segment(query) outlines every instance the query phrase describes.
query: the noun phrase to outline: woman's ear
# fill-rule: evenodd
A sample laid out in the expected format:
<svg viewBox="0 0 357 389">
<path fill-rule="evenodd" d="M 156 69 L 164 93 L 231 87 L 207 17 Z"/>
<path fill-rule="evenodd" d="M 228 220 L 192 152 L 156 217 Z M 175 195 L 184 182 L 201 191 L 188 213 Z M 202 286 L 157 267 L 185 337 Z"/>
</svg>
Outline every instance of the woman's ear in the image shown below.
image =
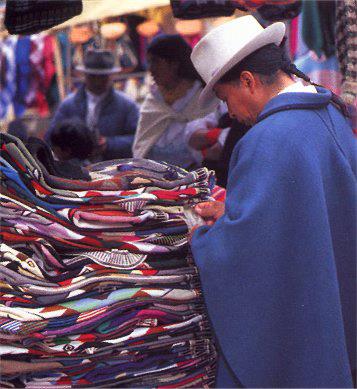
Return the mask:
<svg viewBox="0 0 357 389">
<path fill-rule="evenodd" d="M 245 87 L 253 91 L 256 86 L 256 81 L 254 76 L 251 72 L 247 71 L 242 71 L 240 75 L 240 83 Z"/>
</svg>

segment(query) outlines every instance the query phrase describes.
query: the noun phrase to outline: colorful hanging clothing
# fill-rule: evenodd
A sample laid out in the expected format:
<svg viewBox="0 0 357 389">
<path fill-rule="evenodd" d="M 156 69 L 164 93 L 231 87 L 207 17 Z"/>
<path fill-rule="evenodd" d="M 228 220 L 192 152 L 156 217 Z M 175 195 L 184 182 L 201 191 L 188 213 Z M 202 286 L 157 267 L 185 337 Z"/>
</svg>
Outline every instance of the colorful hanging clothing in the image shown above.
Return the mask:
<svg viewBox="0 0 357 389">
<path fill-rule="evenodd" d="M 30 61 L 31 69 L 31 78 L 28 93 L 26 96 L 26 103 L 27 107 L 36 108 L 41 116 L 47 115 L 49 110 L 46 98 L 46 92 L 49 88 L 53 77 L 55 73 L 54 58 L 54 48 L 53 37 L 49 35 L 45 36 L 41 34 L 37 35 L 31 35 L 31 42 Z"/>
<path fill-rule="evenodd" d="M 302 17 L 303 21 L 302 26 L 302 34 L 304 41 L 308 48 L 316 53 L 318 57 L 324 56 L 329 57 L 335 54 L 335 2 L 331 1 L 308 1 L 304 0 L 302 8 Z"/>
<path fill-rule="evenodd" d="M 0 95 L 0 120 L 6 117 L 9 108 L 12 103 L 14 97 L 16 92 L 16 69 L 15 50 L 17 42 L 17 37 L 10 37 L 0 42 L 1 64 Z"/>
<path fill-rule="evenodd" d="M 27 107 L 25 99 L 27 95 L 29 88 L 31 76 L 30 51 L 31 53 L 31 41 L 30 37 L 25 36 L 23 37 L 19 37 L 17 42 L 15 54 L 16 68 L 16 93 L 13 102 L 16 116 L 21 117 L 25 111 Z"/>
<path fill-rule="evenodd" d="M 330 90 L 339 95 L 341 91 L 341 84 L 342 78 L 341 73 L 339 69 L 338 62 L 336 56 L 332 56 L 327 59 L 324 55 L 319 58 L 313 51 L 308 51 L 306 54 L 298 58 L 295 62 L 297 68 L 306 74 L 313 82 L 323 86 Z"/>
<path fill-rule="evenodd" d="M 195 19 L 212 17 L 231 16 L 237 8 L 242 11 L 255 11 L 261 7 L 273 5 L 273 6 L 286 5 L 296 3 L 296 0 L 213 0 L 209 1 L 205 0 L 170 0 L 171 5 L 174 17 L 181 19 Z"/>
</svg>

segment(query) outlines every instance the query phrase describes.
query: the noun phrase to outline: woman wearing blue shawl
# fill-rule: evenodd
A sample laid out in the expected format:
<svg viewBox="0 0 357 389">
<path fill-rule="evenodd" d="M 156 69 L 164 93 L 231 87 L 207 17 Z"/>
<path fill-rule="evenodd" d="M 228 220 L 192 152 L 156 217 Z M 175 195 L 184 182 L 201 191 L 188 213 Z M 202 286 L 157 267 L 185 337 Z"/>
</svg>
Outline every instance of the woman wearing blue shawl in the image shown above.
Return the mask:
<svg viewBox="0 0 357 389">
<path fill-rule="evenodd" d="M 253 126 L 235 147 L 231 158 L 225 207 L 215 203 L 202 203 L 194 209 L 206 220 L 206 225 L 195 229 L 192 235 L 192 250 L 199 270 L 208 311 L 221 350 L 217 380 L 217 387 L 352 387 L 356 358 L 356 229 L 356 203 L 355 199 L 356 169 L 354 138 L 345 107 L 338 98 L 329 91 L 312 83 L 305 85 L 292 79 L 291 74 L 310 80 L 286 60 L 279 46 L 285 34 L 284 23 L 275 23 L 264 30 L 252 16 L 243 16 L 214 29 L 197 44 L 191 57 L 196 68 L 207 84 L 199 98 L 203 105 L 215 95 L 227 103 L 231 116 Z"/>
</svg>

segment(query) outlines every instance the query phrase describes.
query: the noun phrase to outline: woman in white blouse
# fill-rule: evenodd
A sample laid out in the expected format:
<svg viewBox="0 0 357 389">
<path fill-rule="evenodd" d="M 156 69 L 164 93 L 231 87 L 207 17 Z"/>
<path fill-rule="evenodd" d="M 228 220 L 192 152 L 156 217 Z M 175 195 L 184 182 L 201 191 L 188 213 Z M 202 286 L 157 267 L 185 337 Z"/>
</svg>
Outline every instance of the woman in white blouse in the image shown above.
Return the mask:
<svg viewBox="0 0 357 389">
<path fill-rule="evenodd" d="M 158 161 L 164 161 L 188 169 L 200 167 L 202 160 L 202 153 L 192 148 L 189 143 L 192 134 L 197 128 L 189 124 L 195 120 L 203 117 L 214 111 L 217 105 L 217 100 L 212 101 L 211 105 L 203 110 L 199 107 L 198 97 L 203 87 L 202 80 L 194 68 L 190 59 L 191 48 L 181 36 L 164 34 L 154 38 L 148 48 L 147 55 L 149 67 L 154 83 L 141 108 L 139 122 L 133 145 L 133 158 L 146 158 Z"/>
</svg>

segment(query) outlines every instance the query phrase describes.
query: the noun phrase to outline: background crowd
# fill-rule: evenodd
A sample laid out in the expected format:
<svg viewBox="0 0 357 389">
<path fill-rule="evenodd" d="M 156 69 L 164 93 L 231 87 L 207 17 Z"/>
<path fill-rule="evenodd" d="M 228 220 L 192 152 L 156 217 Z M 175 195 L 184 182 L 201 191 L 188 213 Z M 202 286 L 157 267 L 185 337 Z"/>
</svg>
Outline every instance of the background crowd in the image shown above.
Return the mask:
<svg viewBox="0 0 357 389">
<path fill-rule="evenodd" d="M 132 157 L 164 161 L 190 170 L 204 166 L 216 171 L 218 184 L 225 187 L 230 155 L 236 143 L 250 127 L 228 116 L 226 105 L 214 99 L 203 109 L 198 106 L 198 97 L 202 90 L 204 83 L 194 68 L 190 58 L 191 52 L 199 38 L 213 26 L 250 11 L 266 26 L 277 20 L 283 20 L 288 28 L 283 45 L 287 57 L 292 59 L 315 82 L 320 83 L 341 95 L 351 108 L 356 104 L 355 87 L 355 60 L 348 47 L 348 31 L 355 17 L 348 2 L 320 1 L 281 1 L 272 6 L 269 2 L 239 2 L 235 3 L 234 13 L 226 6 L 221 5 L 220 10 L 190 6 L 185 8 L 172 1 L 172 7 L 160 7 L 138 13 L 104 19 L 106 23 L 92 22 L 57 31 L 55 35 L 42 33 L 22 36 L 2 36 L 1 45 L 2 78 L 0 84 L 3 92 L 1 100 L 2 130 L 17 136 L 24 141 L 33 136 L 43 139 L 51 147 L 56 159 L 83 166 L 100 161 Z M 57 72 L 55 49 L 60 51 L 61 63 L 65 73 L 65 81 Z M 130 78 L 127 74 L 141 74 L 138 78 Z M 203 29 L 202 17 L 209 17 Z M 177 16 L 187 20 L 173 19 L 172 11 Z M 11 110 L 13 120 L 7 120 Z M 226 16 L 222 18 L 211 18 L 220 15 Z"/>
</svg>

